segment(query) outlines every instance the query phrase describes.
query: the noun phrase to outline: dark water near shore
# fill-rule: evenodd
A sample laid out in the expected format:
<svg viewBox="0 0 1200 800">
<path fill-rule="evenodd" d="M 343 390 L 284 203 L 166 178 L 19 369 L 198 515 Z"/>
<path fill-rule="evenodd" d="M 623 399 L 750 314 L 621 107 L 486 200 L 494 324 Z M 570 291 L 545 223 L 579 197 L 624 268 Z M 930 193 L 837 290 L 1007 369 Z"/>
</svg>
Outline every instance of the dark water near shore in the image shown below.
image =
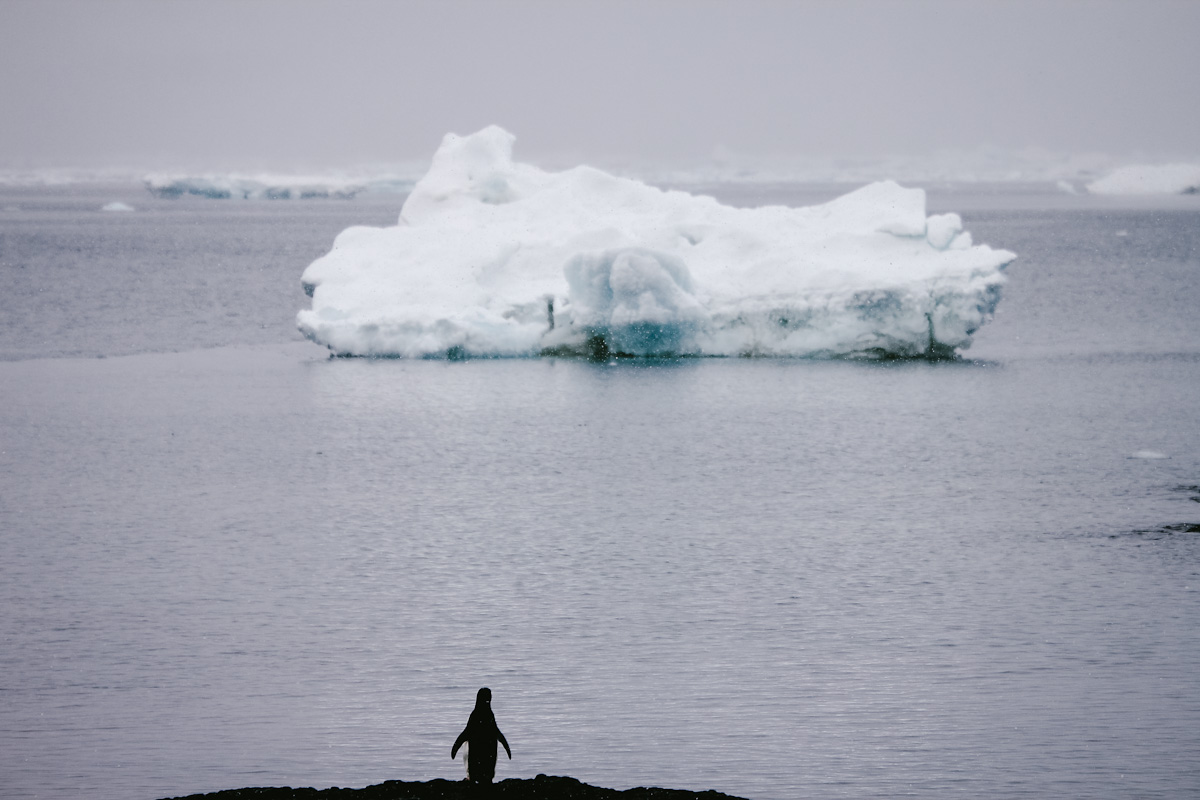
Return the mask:
<svg viewBox="0 0 1200 800">
<path fill-rule="evenodd" d="M 1200 200 L 1151 202 L 961 190 L 931 194 L 931 211 L 959 210 L 976 240 L 1018 252 L 1004 301 L 962 364 L 716 360 L 607 365 L 558 360 L 439 362 L 332 360 L 293 333 L 301 270 L 349 223 L 390 224 L 398 198 L 290 203 L 155 200 L 139 193 L 7 190 L 0 194 L 0 320 L 0 743 L 0 796 L 154 798 L 249 785 L 351 786 L 462 775 L 448 755 L 480 685 L 492 687 L 497 718 L 515 752 L 497 778 L 566 773 L 596 785 L 710 788 L 763 800 L 803 797 L 1179 797 L 1200 794 L 1200 535 L 1181 527 L 1200 521 Z M 731 187 L 731 201 L 819 202 L 820 189 Z M 96 210 L 114 198 L 138 207 L 132 214 Z"/>
</svg>

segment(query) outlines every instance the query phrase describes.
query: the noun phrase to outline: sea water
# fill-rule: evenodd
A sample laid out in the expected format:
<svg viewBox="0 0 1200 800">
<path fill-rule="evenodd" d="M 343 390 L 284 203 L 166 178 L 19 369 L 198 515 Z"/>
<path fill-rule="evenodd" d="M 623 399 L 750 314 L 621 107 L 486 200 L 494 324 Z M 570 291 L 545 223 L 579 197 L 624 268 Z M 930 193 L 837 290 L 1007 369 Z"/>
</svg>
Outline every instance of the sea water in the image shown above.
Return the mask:
<svg viewBox="0 0 1200 800">
<path fill-rule="evenodd" d="M 711 788 L 759 800 L 811 797 L 1179 797 L 1200 794 L 1200 533 L 1200 360 L 1200 201 L 1074 197 L 1009 187 L 930 187 L 931 211 L 959 211 L 977 241 L 1018 252 L 998 313 L 959 363 L 710 359 L 601 363 L 562 359 L 437 361 L 334 359 L 296 334 L 291 318 L 306 302 L 298 275 L 347 224 L 393 224 L 402 198 L 296 201 L 158 200 L 131 188 L 8 189 L 0 196 L 0 658 L 0 796 L 154 798 L 252 785 L 343 786 L 463 775 L 448 751 L 484 685 L 515 757 L 499 763 L 497 779 L 564 773 L 598 785 Z M 817 203 L 838 193 L 830 187 L 711 187 L 731 203 Z M 100 211 L 120 200 L 134 212 Z"/>
</svg>

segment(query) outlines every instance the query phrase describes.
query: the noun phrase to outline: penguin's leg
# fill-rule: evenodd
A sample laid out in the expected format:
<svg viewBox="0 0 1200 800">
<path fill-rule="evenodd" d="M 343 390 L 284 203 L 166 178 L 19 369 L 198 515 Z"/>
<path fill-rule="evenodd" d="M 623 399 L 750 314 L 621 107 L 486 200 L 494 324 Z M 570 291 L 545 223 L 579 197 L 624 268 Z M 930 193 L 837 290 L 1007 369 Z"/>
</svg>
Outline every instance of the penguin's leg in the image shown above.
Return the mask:
<svg viewBox="0 0 1200 800">
<path fill-rule="evenodd" d="M 495 756 L 489 754 L 485 748 L 477 747 L 474 757 L 470 759 L 468 767 L 471 782 L 490 785 L 494 777 L 495 767 Z"/>
</svg>

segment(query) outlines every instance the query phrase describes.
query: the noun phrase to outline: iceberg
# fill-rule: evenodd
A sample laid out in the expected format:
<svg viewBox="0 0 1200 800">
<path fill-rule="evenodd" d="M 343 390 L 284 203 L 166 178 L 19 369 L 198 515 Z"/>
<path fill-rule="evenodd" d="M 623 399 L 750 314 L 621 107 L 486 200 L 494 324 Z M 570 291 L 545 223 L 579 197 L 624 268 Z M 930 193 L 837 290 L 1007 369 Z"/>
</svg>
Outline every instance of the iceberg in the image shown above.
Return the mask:
<svg viewBox="0 0 1200 800">
<path fill-rule="evenodd" d="M 1094 194 L 1105 195 L 1200 194 L 1200 164 L 1175 163 L 1154 165 L 1130 165 L 1116 169 L 1108 175 L 1087 185 L 1088 191 Z"/>
<path fill-rule="evenodd" d="M 338 355 L 407 357 L 644 356 L 752 356 L 946 358 L 969 346 L 973 334 L 994 312 L 1013 253 L 973 244 L 957 214 L 926 215 L 924 191 L 879 181 L 818 207 L 726 207 L 711 197 L 661 189 L 584 166 L 553 173 L 512 160 L 513 135 L 494 125 L 469 136 L 446 135 L 428 171 L 406 199 L 396 227 L 350 227 L 337 236 L 330 252 L 307 267 L 300 281 L 313 302 L 296 317 L 301 333 Z"/>
</svg>

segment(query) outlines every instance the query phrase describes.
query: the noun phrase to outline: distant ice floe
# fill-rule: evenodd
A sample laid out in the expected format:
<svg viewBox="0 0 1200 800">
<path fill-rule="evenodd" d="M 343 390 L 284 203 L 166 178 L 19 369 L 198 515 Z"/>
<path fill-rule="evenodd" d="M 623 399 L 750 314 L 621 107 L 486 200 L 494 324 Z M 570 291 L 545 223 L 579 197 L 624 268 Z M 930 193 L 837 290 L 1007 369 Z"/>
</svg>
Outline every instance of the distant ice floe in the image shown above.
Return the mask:
<svg viewBox="0 0 1200 800">
<path fill-rule="evenodd" d="M 161 197 L 176 197 L 191 195 L 215 199 L 270 199 L 274 200 L 328 198 L 350 199 L 363 192 L 379 192 L 402 193 L 411 190 L 414 182 L 410 177 L 385 173 L 367 176 L 293 175 L 213 173 L 203 175 L 158 173 L 145 176 L 143 183 L 152 194 Z"/>
<path fill-rule="evenodd" d="M 138 176 L 145 170 L 136 170 L 126 167 L 80 168 L 59 168 L 13 169 L 0 168 L 0 187 L 65 187 L 79 185 L 106 183 L 138 183 Z"/>
<path fill-rule="evenodd" d="M 0 169 L 0 187 L 30 188 L 35 187 L 64 187 L 101 184 L 140 184 L 153 194 L 166 197 L 190 195 L 219 199 L 237 198 L 250 199 L 295 199 L 315 197 L 349 198 L 361 192 L 408 193 L 421 173 L 421 168 L 406 162 L 384 165 L 364 165 L 345 169 L 307 174 L 244 172 L 191 172 L 187 171 L 151 172 L 131 167 L 87 168 Z"/>
<path fill-rule="evenodd" d="M 1013 150 L 988 147 L 913 154 L 882 154 L 851 156 L 739 153 L 720 148 L 702 157 L 641 159 L 612 157 L 601 163 L 607 172 L 660 186 L 703 187 L 724 184 L 864 184 L 884 178 L 929 186 L 987 184 L 1047 184 L 1069 194 L 1082 193 L 1093 183 L 1105 194 L 1109 179 L 1146 170 L 1185 175 L 1182 184 L 1169 174 L 1164 188 L 1153 192 L 1176 193 L 1197 186 L 1195 162 L 1157 167 L 1130 166 L 1130 158 L 1098 153 L 1064 153 L 1032 148 Z M 407 193 L 424 172 L 425 164 L 396 161 L 342 166 L 304 174 L 271 172 L 199 170 L 175 166 L 147 174 L 147 168 L 123 167 L 83 168 L 0 168 L 0 187 L 56 187 L 105 183 L 141 183 L 153 194 L 171 197 L 189 195 L 220 199 L 295 199 L 315 197 L 349 197 L 364 193 Z M 551 159 L 542 165 L 568 167 L 575 163 Z"/>
<path fill-rule="evenodd" d="M 133 207 L 123 202 L 117 201 L 116 201 L 105 204 L 101 209 L 102 211 L 111 212 L 131 212 L 135 210 Z"/>
<path fill-rule="evenodd" d="M 1132 453 L 1129 457 L 1134 459 L 1153 460 L 1161 460 L 1170 458 L 1167 454 L 1155 450 L 1143 449 Z"/>
<path fill-rule="evenodd" d="M 240 198 L 245 199 L 281 199 L 325 197 L 351 198 L 363 190 L 363 186 L 354 182 L 296 176 L 273 176 L 267 175 L 249 176 L 234 174 L 191 175 L 175 174 L 152 174 L 145 177 L 144 184 L 152 194 L 162 197 L 178 197 L 184 195 L 192 195 L 216 199 Z"/>
<path fill-rule="evenodd" d="M 612 163 L 610 172 L 660 185 L 699 186 L 729 183 L 746 184 L 817 183 L 867 183 L 887 177 L 901 182 L 925 184 L 1030 183 L 1086 182 L 1110 171 L 1121 162 L 1108 155 L 1096 153 L 1057 153 L 1034 148 L 1009 150 L 992 147 L 980 147 L 967 150 L 950 150 L 921 154 L 879 154 L 867 156 L 755 155 L 718 150 L 699 162 L 680 164 L 629 161 Z"/>
<path fill-rule="evenodd" d="M 1137 195 L 1192 194 L 1200 193 L 1200 164 L 1177 163 L 1157 165 L 1132 165 L 1118 168 L 1105 177 L 1087 184 L 1088 192 L 1101 195 Z"/>
<path fill-rule="evenodd" d="M 298 313 L 298 327 L 307 337 L 341 355 L 423 357 L 568 355 L 631 355 L 944 357 L 969 346 L 973 333 L 990 317 L 999 299 L 1010 252 L 973 245 L 957 214 L 925 215 L 925 191 L 883 182 L 871 184 L 826 204 L 806 208 L 766 207 L 748 210 L 724 206 L 709 197 L 659 189 L 584 166 L 555 173 L 512 161 L 513 136 L 495 125 L 469 136 L 447 135 L 424 176 L 406 200 L 397 227 L 353 227 L 341 232 L 328 254 L 309 265 L 301 279 L 313 306 Z"/>
</svg>

